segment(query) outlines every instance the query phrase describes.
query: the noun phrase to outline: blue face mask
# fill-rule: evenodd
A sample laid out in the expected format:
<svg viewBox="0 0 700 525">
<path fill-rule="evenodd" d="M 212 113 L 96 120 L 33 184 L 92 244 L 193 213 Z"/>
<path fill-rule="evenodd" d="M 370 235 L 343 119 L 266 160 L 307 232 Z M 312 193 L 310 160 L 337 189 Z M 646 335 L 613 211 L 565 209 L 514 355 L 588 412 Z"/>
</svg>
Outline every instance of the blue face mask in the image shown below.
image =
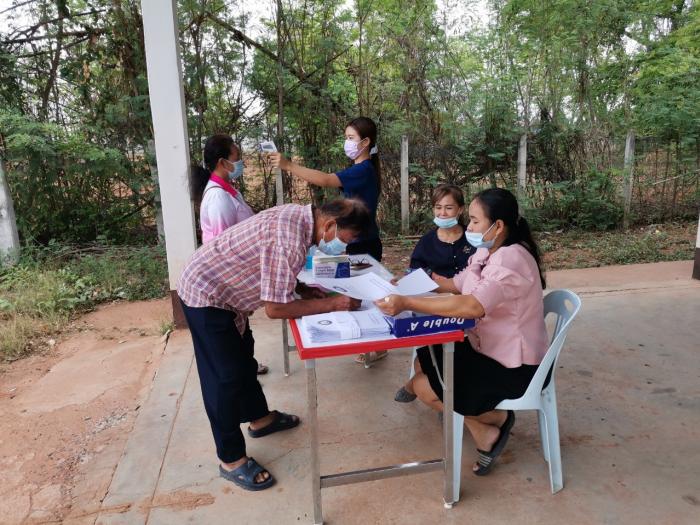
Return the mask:
<svg viewBox="0 0 700 525">
<path fill-rule="evenodd" d="M 458 224 L 458 220 L 456 217 L 450 218 L 443 218 L 435 217 L 433 221 L 438 227 L 443 228 L 450 228 Z"/>
<path fill-rule="evenodd" d="M 495 242 L 495 238 L 491 240 L 486 241 L 483 239 L 484 235 L 490 231 L 496 223 L 494 222 L 484 233 L 468 232 L 468 230 L 465 234 L 466 239 L 469 244 L 476 248 L 485 248 L 489 249 L 493 246 Z"/>
<path fill-rule="evenodd" d="M 242 159 L 234 162 L 230 161 L 234 166 L 234 170 L 229 172 L 228 176 L 231 181 L 233 181 L 239 178 L 243 175 L 244 168 L 244 164 Z"/>
<path fill-rule="evenodd" d="M 322 237 L 318 244 L 318 248 L 326 254 L 329 255 L 339 255 L 344 253 L 348 245 L 337 237 L 337 223 L 336 225 L 336 232 L 334 237 L 330 242 L 326 242 Z"/>
</svg>

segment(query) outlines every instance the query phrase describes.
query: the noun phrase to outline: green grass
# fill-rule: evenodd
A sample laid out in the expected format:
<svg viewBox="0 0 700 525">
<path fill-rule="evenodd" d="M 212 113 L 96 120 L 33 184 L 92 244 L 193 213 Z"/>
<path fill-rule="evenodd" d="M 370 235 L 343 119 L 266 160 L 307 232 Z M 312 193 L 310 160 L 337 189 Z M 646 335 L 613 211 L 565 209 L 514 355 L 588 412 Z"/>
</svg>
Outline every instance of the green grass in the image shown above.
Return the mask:
<svg viewBox="0 0 700 525">
<path fill-rule="evenodd" d="M 30 353 L 39 338 L 60 331 L 74 315 L 91 310 L 100 303 L 116 300 L 138 300 L 162 297 L 168 289 L 166 260 L 163 248 L 94 245 L 81 248 L 51 245 L 47 247 L 25 249 L 19 263 L 12 267 L 0 267 L 0 359 L 13 360 Z"/>
<path fill-rule="evenodd" d="M 589 232 L 575 230 L 551 233 L 539 232 L 536 236 L 544 256 L 546 270 L 552 270 L 667 261 L 688 260 L 694 257 L 696 222 L 676 222 L 660 225 L 653 225 L 631 229 L 627 231 Z"/>
</svg>

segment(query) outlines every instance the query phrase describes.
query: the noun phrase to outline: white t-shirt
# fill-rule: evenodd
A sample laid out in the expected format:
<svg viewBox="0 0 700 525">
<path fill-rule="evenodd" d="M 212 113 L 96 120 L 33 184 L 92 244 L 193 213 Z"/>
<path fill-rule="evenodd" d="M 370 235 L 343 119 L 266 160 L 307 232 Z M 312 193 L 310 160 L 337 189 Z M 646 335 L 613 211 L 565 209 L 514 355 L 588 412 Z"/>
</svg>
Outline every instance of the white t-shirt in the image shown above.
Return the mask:
<svg viewBox="0 0 700 525">
<path fill-rule="evenodd" d="M 200 209 L 200 223 L 202 230 L 202 242 L 205 243 L 212 239 L 228 228 L 254 215 L 253 211 L 244 200 L 241 193 L 239 191 L 235 198 L 214 181 L 209 181 L 205 189 Z"/>
</svg>

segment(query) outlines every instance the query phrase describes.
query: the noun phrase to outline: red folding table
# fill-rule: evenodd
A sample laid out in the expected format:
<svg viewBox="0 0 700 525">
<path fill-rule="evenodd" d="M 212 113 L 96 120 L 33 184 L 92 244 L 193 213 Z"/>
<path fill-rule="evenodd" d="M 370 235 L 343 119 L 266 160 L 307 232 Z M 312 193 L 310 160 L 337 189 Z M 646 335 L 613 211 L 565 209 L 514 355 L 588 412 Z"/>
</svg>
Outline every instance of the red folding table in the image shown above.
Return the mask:
<svg viewBox="0 0 700 525">
<path fill-rule="evenodd" d="M 303 340 L 296 320 L 291 320 L 290 326 L 297 348 L 299 357 L 303 360 L 307 371 L 308 415 L 307 422 L 310 428 L 311 473 L 314 510 L 314 525 L 323 524 L 321 496 L 321 489 L 348 484 L 440 470 L 444 471 L 444 489 L 443 496 L 446 508 L 450 508 L 458 499 L 458 495 L 454 494 L 454 462 L 453 423 L 454 389 L 453 391 L 454 343 L 464 339 L 464 332 L 460 330 L 412 337 L 397 338 L 391 335 L 371 340 L 345 341 L 336 344 L 323 346 L 306 344 Z M 420 461 L 356 471 L 351 471 L 328 475 L 321 475 L 320 466 L 318 432 L 316 359 L 360 354 L 401 348 L 425 346 L 443 344 L 443 401 L 444 405 L 443 430 L 444 453 L 442 458 L 425 461 Z"/>
</svg>

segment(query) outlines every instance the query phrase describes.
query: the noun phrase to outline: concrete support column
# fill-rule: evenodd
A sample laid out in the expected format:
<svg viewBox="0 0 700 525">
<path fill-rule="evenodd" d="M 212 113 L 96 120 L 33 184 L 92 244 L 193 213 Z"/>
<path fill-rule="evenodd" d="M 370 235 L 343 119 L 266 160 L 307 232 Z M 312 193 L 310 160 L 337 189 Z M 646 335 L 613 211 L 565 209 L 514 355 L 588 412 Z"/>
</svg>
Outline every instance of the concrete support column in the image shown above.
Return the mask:
<svg viewBox="0 0 700 525">
<path fill-rule="evenodd" d="M 141 0 L 150 102 L 153 123 L 155 144 L 163 217 L 170 287 L 176 326 L 181 327 L 186 325 L 175 291 L 178 279 L 187 261 L 196 248 L 196 236 L 193 206 L 191 200 L 189 186 L 189 170 L 190 163 L 186 114 L 179 47 L 176 4 L 175 0 Z"/>
<path fill-rule="evenodd" d="M 700 218 L 699 216 L 698 225 L 698 229 L 696 239 L 696 246 L 695 251 L 694 264 L 692 278 L 700 280 Z"/>
</svg>

